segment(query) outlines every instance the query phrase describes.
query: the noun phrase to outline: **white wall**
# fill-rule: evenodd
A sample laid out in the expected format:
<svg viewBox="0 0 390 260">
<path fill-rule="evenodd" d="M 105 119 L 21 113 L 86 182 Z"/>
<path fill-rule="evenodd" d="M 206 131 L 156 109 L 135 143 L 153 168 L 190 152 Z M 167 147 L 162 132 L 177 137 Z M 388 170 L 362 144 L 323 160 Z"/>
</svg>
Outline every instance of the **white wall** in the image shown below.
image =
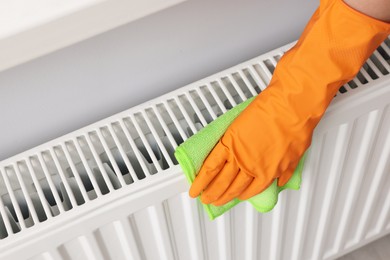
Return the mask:
<svg viewBox="0 0 390 260">
<path fill-rule="evenodd" d="M 191 0 L 185 3 L 137 21 L 38 59 L 0 73 L 0 160 L 52 139 L 175 89 L 297 39 L 305 24 L 318 4 L 316 0 Z"/>
</svg>

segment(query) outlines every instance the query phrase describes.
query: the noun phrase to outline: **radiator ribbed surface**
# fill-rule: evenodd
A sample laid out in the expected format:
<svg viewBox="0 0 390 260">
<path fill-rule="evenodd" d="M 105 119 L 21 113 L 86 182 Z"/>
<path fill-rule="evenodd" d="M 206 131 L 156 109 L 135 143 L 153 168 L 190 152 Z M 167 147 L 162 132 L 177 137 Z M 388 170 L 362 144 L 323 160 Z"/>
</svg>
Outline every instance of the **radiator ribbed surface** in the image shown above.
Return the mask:
<svg viewBox="0 0 390 260">
<path fill-rule="evenodd" d="M 390 44 L 386 40 L 365 64 L 356 78 L 341 88 L 315 132 L 303 174 L 303 183 L 300 191 L 283 191 L 276 209 L 267 214 L 259 214 L 245 203 L 211 223 L 199 204 L 187 196 L 188 187 L 173 155 L 174 149 L 190 136 L 235 105 L 263 90 L 269 82 L 277 62 L 290 45 L 283 47 L 217 74 L 140 105 L 1 162 L 0 171 L 0 259 L 296 259 L 332 259 L 388 233 L 390 226 L 390 198 L 389 187 L 390 155 L 390 76 Z"/>
</svg>

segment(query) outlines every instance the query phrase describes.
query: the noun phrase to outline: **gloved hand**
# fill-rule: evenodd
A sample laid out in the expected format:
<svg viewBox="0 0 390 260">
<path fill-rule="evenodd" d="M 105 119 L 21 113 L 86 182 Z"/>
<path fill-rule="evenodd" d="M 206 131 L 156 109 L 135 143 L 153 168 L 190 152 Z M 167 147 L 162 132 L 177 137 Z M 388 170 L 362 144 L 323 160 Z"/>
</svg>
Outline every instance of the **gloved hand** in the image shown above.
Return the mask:
<svg viewBox="0 0 390 260">
<path fill-rule="evenodd" d="M 286 184 L 292 175 L 302 155 L 310 145 L 313 131 L 340 87 L 352 79 L 372 53 L 385 39 L 390 34 L 390 24 L 380 21 L 356 11 L 340 0 L 321 1 L 319 9 L 314 14 L 296 45 L 283 56 L 279 62 L 269 85 L 237 118 L 231 125 L 206 159 L 190 190 L 190 197 L 198 197 L 202 192 L 201 201 L 207 204 L 222 205 L 237 197 L 241 200 L 245 200 L 263 191 L 277 178 L 279 187 Z"/>
</svg>

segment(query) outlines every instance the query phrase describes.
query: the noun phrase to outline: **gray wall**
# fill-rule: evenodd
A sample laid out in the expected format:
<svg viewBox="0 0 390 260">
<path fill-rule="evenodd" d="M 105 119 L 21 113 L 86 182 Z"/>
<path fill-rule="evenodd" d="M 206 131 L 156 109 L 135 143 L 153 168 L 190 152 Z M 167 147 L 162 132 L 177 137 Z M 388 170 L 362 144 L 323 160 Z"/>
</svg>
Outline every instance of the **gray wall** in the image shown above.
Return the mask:
<svg viewBox="0 0 390 260">
<path fill-rule="evenodd" d="M 318 4 L 318 1 L 308 0 L 197 0 L 192 0 L 137 21 L 14 68 L 0 72 L 0 160 L 8 157 L 121 111 L 246 60 L 297 39 L 305 24 Z"/>
</svg>

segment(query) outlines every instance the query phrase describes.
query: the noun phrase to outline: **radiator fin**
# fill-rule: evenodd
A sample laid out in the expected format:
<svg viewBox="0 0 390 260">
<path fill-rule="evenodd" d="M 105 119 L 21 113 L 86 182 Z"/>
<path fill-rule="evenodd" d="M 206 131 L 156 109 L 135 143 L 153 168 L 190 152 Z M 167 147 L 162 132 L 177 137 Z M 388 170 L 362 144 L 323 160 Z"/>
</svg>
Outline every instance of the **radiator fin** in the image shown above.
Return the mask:
<svg viewBox="0 0 390 260">
<path fill-rule="evenodd" d="M 14 241 L 26 241 L 22 244 L 37 253 L 31 259 L 125 259 L 237 259 L 243 256 L 247 259 L 331 259 L 368 241 L 389 232 L 390 196 L 386 188 L 389 184 L 390 128 L 389 106 L 383 106 L 389 99 L 364 107 L 354 105 L 355 112 L 341 114 L 330 128 L 321 127 L 315 132 L 304 170 L 304 180 L 300 192 L 286 191 L 281 194 L 279 202 L 273 211 L 267 214 L 258 214 L 249 204 L 241 204 L 213 222 L 209 221 L 199 202 L 188 198 L 186 185 L 174 155 L 177 146 L 231 108 L 263 91 L 269 82 L 278 62 L 290 45 L 288 45 L 113 116 L 8 159 L 0 162 L 0 238 L 5 249 L 10 249 Z M 386 40 L 371 56 L 354 79 L 341 87 L 333 102 L 339 104 L 387 79 L 390 71 L 390 41 Z M 40 241 L 22 240 L 52 230 L 62 228 L 66 241 L 54 236 L 48 252 L 39 252 L 32 246 Z M 84 222 L 83 228 L 76 229 L 71 223 Z M 152 195 L 152 188 L 160 194 Z M 9 251 L 1 250 L 3 255 Z"/>
</svg>

